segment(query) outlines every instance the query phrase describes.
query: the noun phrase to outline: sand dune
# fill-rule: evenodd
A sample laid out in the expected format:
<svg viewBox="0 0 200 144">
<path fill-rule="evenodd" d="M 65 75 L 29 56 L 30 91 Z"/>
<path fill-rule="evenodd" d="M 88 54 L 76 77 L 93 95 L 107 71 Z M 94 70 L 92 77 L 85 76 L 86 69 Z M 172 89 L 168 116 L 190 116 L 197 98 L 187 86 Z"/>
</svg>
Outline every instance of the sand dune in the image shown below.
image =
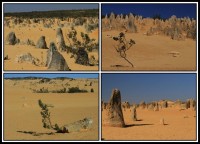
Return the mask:
<svg viewBox="0 0 200 144">
<path fill-rule="evenodd" d="M 126 38 L 135 40 L 136 44 L 127 51 L 127 59 L 133 63 L 135 67 L 133 69 L 130 64 L 122 58 L 119 55 L 116 51 L 113 45 L 118 44 L 111 38 L 107 37 L 107 35 L 118 36 L 120 31 L 113 30 L 111 31 L 103 31 L 102 34 L 102 70 L 196 70 L 196 41 L 191 39 L 187 39 L 184 41 L 171 40 L 169 37 L 157 35 L 149 36 L 144 35 L 141 33 L 126 33 Z M 181 53 L 179 56 L 175 57 L 171 54 L 169 54 L 173 51 Z M 111 67 L 114 65 L 121 65 L 121 67 Z"/>
<path fill-rule="evenodd" d="M 16 81 L 12 80 L 4 80 L 4 140 L 98 140 L 98 81 L 93 79 L 92 79 L 93 85 L 89 86 L 88 90 L 94 87 L 94 93 L 75 93 L 71 94 L 67 93 L 33 93 L 30 87 L 38 87 L 33 84 L 39 82 L 39 80 L 20 80 Z M 59 133 L 55 133 L 55 131 L 43 128 L 42 123 L 42 119 L 40 113 L 40 109 L 38 105 L 38 100 L 41 99 L 45 103 L 54 105 L 54 108 L 50 109 L 51 115 L 52 123 L 58 123 L 59 125 L 63 125 L 88 117 L 92 118 L 94 122 L 91 129 L 86 130 L 78 132 L 66 133 L 65 134 Z M 86 84 L 85 80 L 73 80 L 71 86 L 79 85 L 81 89 L 82 87 L 87 87 L 83 84 Z M 58 80 L 53 80 L 58 83 L 53 85 L 53 89 L 58 89 L 62 88 L 62 83 Z M 50 89 L 50 84 L 46 83 L 46 86 L 46 87 Z M 66 81 L 64 79 L 63 83 L 66 83 Z M 45 86 L 45 84 L 43 84 L 39 86 Z"/>
</svg>

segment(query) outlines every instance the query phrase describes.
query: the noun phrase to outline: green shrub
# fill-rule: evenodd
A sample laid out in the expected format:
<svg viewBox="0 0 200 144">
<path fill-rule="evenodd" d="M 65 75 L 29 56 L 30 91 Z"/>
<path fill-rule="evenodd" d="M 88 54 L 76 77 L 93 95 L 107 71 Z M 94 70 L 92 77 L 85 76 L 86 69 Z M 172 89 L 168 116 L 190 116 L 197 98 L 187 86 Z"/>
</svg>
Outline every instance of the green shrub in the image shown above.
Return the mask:
<svg viewBox="0 0 200 144">
<path fill-rule="evenodd" d="M 78 88 L 80 87 L 71 87 L 70 89 L 69 87 L 68 93 L 85 93 L 89 91 L 86 90 L 82 90 Z"/>
<path fill-rule="evenodd" d="M 4 16 L 7 17 L 14 17 L 29 18 L 60 18 L 62 20 L 67 17 L 75 18 L 79 18 L 80 16 L 85 17 L 98 17 L 99 13 L 99 10 L 97 9 L 87 9 L 81 10 L 82 9 L 78 10 L 62 10 L 46 11 L 39 11 L 25 12 L 9 13 L 4 13 Z M 39 20 L 35 19 L 34 22 L 38 23 L 38 21 Z"/>
<path fill-rule="evenodd" d="M 64 89 L 56 90 L 52 90 L 52 93 L 66 93 L 66 91 L 67 93 L 66 88 L 62 88 Z"/>
<path fill-rule="evenodd" d="M 45 87 L 41 88 L 38 90 L 33 89 L 33 92 L 36 93 L 49 93 L 49 90 L 44 88 Z"/>
</svg>

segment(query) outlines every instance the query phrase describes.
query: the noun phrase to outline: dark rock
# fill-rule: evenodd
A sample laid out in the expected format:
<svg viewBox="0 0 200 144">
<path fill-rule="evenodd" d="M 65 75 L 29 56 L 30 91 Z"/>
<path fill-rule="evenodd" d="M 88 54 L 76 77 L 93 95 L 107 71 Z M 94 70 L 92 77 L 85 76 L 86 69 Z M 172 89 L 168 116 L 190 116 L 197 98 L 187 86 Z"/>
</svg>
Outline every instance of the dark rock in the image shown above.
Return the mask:
<svg viewBox="0 0 200 144">
<path fill-rule="evenodd" d="M 6 40 L 6 44 L 13 45 L 14 45 L 20 42 L 19 38 L 18 40 L 14 32 L 11 32 L 7 35 Z"/>
<path fill-rule="evenodd" d="M 62 71 L 66 70 L 70 70 L 64 58 L 57 50 L 56 46 L 52 41 L 50 44 L 50 47 L 48 51 L 47 52 L 47 60 L 46 65 L 48 68 L 48 70 L 62 70 Z"/>
<path fill-rule="evenodd" d="M 79 49 L 76 54 L 77 56 L 75 62 L 75 63 L 83 65 L 89 65 L 89 61 L 88 54 L 83 48 L 79 48 Z"/>
<path fill-rule="evenodd" d="M 36 48 L 47 49 L 47 45 L 45 40 L 45 36 L 41 36 L 36 45 Z"/>
</svg>

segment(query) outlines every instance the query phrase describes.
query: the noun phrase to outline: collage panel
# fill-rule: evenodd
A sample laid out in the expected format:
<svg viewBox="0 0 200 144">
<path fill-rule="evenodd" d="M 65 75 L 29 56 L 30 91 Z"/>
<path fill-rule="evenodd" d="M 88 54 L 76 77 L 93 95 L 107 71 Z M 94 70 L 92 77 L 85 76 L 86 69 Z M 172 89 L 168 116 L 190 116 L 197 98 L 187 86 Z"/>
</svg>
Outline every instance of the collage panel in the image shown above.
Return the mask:
<svg viewBox="0 0 200 144">
<path fill-rule="evenodd" d="M 99 3 L 3 3 L 4 12 L 3 20 L 4 30 L 3 36 L 4 38 L 4 43 L 3 48 L 4 52 L 4 70 L 7 71 L 56 71 L 98 71 L 99 67 Z"/>
<path fill-rule="evenodd" d="M 177 142 L 182 141 L 191 142 L 198 141 L 198 71 L 197 67 L 198 55 L 198 37 L 197 33 L 198 25 L 198 2 L 71 2 L 2 2 L 2 9 L 2 135 L 2 142 L 104 142 Z"/>
<path fill-rule="evenodd" d="M 102 141 L 193 141 L 197 140 L 197 87 L 196 83 L 198 75 L 190 73 L 172 73 L 168 74 L 164 73 L 160 74 L 146 73 L 120 73 L 116 74 L 112 73 L 104 73 L 101 78 L 102 80 L 102 99 L 101 103 L 102 119 L 102 126 L 101 130 L 102 134 Z"/>
<path fill-rule="evenodd" d="M 173 71 L 195 71 L 197 68 L 197 30 L 197 3 L 102 3 L 101 5 L 102 45 L 102 70 L 105 71 Z"/>
<path fill-rule="evenodd" d="M 83 74 L 75 73 L 77 74 L 49 73 L 39 73 L 35 74 L 31 73 L 27 74 L 17 73 L 11 73 L 7 74 L 4 74 L 3 84 L 4 84 L 4 106 L 3 116 L 4 114 L 3 133 L 4 137 L 2 139 L 5 141 L 73 141 L 95 141 L 99 140 L 99 74 Z"/>
</svg>

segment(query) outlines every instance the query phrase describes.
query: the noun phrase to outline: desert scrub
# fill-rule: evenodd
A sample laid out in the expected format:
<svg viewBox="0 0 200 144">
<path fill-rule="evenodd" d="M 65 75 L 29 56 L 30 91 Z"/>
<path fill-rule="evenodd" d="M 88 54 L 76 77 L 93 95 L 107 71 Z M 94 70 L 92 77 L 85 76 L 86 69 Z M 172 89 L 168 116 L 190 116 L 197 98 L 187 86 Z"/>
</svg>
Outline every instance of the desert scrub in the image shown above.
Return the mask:
<svg viewBox="0 0 200 144">
<path fill-rule="evenodd" d="M 46 83 L 50 82 L 51 80 L 52 79 L 44 78 L 42 79 L 38 82 L 39 84 Z"/>
<path fill-rule="evenodd" d="M 65 125 L 61 127 L 57 124 L 52 124 L 51 119 L 51 114 L 49 110 L 49 108 L 51 108 L 54 106 L 45 104 L 40 100 L 38 100 L 39 107 L 41 108 L 41 112 L 40 113 L 42 117 L 42 119 L 43 127 L 49 129 L 54 130 L 58 133 L 62 133 L 77 132 L 81 130 L 82 129 L 87 129 L 91 128 L 93 121 L 91 118 L 87 118 L 87 117 L 81 120 L 76 121 L 72 123 Z"/>
<path fill-rule="evenodd" d="M 92 94 L 94 91 L 94 89 L 92 87 L 91 90 Z"/>
<path fill-rule="evenodd" d="M 50 90 L 46 89 L 44 87 L 42 88 L 38 89 L 40 90 L 32 89 L 33 93 L 87 93 L 88 91 L 84 89 L 79 89 L 79 87 L 72 87 L 67 90 L 67 88 L 58 89 L 54 90 Z"/>
<path fill-rule="evenodd" d="M 49 129 L 56 130 L 57 132 L 64 133 L 68 133 L 68 130 L 65 128 L 63 128 L 63 129 L 58 126 L 58 124 L 53 125 L 51 121 L 51 113 L 49 112 L 49 108 L 51 108 L 54 106 L 45 104 L 40 100 L 38 100 L 38 103 L 41 109 L 40 115 L 41 113 L 42 119 L 43 127 Z"/>
<path fill-rule="evenodd" d="M 93 32 L 91 31 L 97 29 L 99 25 L 98 24 L 98 23 L 95 24 L 85 24 L 85 26 L 84 26 L 86 30 L 86 32 L 91 33 L 89 32 Z"/>
<path fill-rule="evenodd" d="M 125 35 L 122 31 L 119 35 L 120 36 L 114 37 L 113 36 L 113 40 L 117 41 L 119 43 L 115 46 L 114 46 L 116 50 L 119 54 L 121 58 L 125 59 L 133 68 L 135 66 L 126 58 L 127 54 L 126 56 L 126 51 L 130 49 L 135 43 L 135 41 L 131 39 L 128 41 L 126 40 Z"/>
<path fill-rule="evenodd" d="M 47 88 L 46 90 L 43 86 L 43 88 L 38 89 L 40 90 L 33 89 L 33 93 L 49 93 L 50 92 Z"/>
<path fill-rule="evenodd" d="M 69 51 L 74 54 L 76 54 L 79 48 L 82 48 L 88 51 L 92 51 L 92 50 L 97 48 L 98 47 L 98 43 L 93 42 L 95 41 L 95 39 L 91 39 L 88 34 L 86 34 L 82 32 L 81 33 L 81 39 L 83 40 L 79 41 L 77 37 L 77 32 L 75 28 L 73 27 L 71 27 L 71 28 L 67 35 L 66 36 L 67 39 L 70 45 L 69 47 L 70 49 Z"/>
<path fill-rule="evenodd" d="M 66 93 L 67 92 L 66 88 L 62 88 L 64 89 L 56 90 L 52 90 L 52 93 Z"/>
<path fill-rule="evenodd" d="M 88 34 L 82 32 L 80 33 L 81 39 L 82 40 L 78 40 L 77 32 L 75 28 L 73 27 L 71 27 L 71 28 L 66 36 L 67 40 L 68 40 L 69 46 L 67 46 L 68 51 L 66 52 L 70 53 L 68 52 L 72 53 L 71 57 L 69 58 L 73 58 L 75 59 L 75 63 L 82 65 L 91 66 L 95 66 L 93 65 L 98 64 L 97 60 L 95 60 L 94 56 L 92 59 L 88 57 L 88 52 L 91 52 L 98 49 L 98 43 L 95 42 L 95 39 L 91 39 Z"/>
<path fill-rule="evenodd" d="M 82 10 L 67 10 L 51 11 L 40 11 L 26 12 L 10 13 L 5 13 L 4 17 L 9 17 L 26 18 L 32 19 L 34 18 L 57 18 L 61 19 L 69 17 L 75 18 L 80 17 L 80 15 L 83 17 L 98 17 L 99 10 L 97 9 L 89 9 L 85 10 L 81 9 Z M 38 22 L 36 21 L 38 20 L 34 19 L 34 22 Z"/>
<path fill-rule="evenodd" d="M 71 87 L 70 89 L 69 87 L 68 93 L 87 93 L 89 91 L 85 90 L 78 89 L 80 88 L 78 87 Z"/>
</svg>

